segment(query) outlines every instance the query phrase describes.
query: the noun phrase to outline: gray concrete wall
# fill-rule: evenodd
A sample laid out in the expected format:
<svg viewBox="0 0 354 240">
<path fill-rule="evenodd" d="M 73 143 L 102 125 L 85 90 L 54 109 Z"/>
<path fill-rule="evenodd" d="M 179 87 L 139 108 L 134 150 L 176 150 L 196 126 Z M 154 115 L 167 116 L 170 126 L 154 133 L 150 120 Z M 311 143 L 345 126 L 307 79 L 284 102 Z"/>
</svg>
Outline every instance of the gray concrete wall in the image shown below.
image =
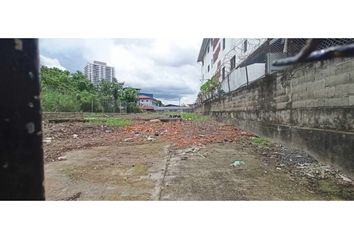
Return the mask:
<svg viewBox="0 0 354 240">
<path fill-rule="evenodd" d="M 71 120 L 69 119 L 76 120 L 83 120 L 84 118 L 84 113 L 82 112 L 43 112 L 42 115 L 42 120 L 44 121 L 61 120 Z"/>
<path fill-rule="evenodd" d="M 239 89 L 222 98 L 207 102 L 194 110 L 198 112 L 211 115 L 221 120 L 232 122 L 237 126 L 254 132 L 260 135 L 271 137 L 281 142 L 305 149 L 316 158 L 321 161 L 325 161 L 336 164 L 341 167 L 347 172 L 354 173 L 354 59 L 342 59 L 306 64 L 290 68 L 286 71 L 269 76 L 252 83 L 248 86 Z"/>
</svg>

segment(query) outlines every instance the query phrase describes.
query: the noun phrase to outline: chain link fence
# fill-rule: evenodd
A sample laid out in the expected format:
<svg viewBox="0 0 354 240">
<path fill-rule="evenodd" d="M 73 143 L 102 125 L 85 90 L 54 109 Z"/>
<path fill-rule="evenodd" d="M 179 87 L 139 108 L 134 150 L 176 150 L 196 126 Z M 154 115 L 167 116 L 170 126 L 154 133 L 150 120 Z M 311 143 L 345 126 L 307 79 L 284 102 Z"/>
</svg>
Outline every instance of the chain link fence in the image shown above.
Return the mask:
<svg viewBox="0 0 354 240">
<path fill-rule="evenodd" d="M 96 100 L 92 99 L 91 102 L 90 112 L 94 112 L 111 113 L 127 113 L 128 109 L 128 105 L 127 102 L 123 101 L 115 101 L 115 100 L 111 98 L 106 98 L 108 99 L 102 99 Z"/>
</svg>

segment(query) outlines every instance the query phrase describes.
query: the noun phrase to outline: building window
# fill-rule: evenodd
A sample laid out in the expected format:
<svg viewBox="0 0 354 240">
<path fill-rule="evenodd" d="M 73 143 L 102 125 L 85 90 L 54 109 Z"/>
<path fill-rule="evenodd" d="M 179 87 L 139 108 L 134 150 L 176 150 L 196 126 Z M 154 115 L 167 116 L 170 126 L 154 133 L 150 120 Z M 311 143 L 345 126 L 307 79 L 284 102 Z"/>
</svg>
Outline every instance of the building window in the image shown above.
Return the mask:
<svg viewBox="0 0 354 240">
<path fill-rule="evenodd" d="M 231 70 L 235 68 L 236 64 L 236 56 L 233 56 L 230 61 L 231 69 Z"/>
<path fill-rule="evenodd" d="M 225 67 L 223 67 L 222 70 L 222 78 L 224 81 L 225 77 Z"/>
<path fill-rule="evenodd" d="M 225 49 L 225 39 L 224 37 L 222 42 L 223 50 Z"/>
<path fill-rule="evenodd" d="M 248 42 L 247 44 L 247 38 L 244 42 L 244 52 L 247 52 L 247 46 Z"/>
<path fill-rule="evenodd" d="M 210 65 L 208 65 L 208 73 L 210 70 Z"/>
</svg>

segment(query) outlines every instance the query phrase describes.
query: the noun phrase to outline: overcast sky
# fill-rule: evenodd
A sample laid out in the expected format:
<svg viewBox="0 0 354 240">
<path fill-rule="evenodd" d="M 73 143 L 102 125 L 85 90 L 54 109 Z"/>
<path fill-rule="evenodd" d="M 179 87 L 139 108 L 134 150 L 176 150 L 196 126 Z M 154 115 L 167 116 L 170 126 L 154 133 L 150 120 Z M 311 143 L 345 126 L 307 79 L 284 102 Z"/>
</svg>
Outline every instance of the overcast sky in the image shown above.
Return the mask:
<svg viewBox="0 0 354 240">
<path fill-rule="evenodd" d="M 143 92 L 153 93 L 156 98 L 160 99 L 165 103 L 178 103 L 181 96 L 181 103 L 193 103 L 197 95 L 200 83 L 200 67 L 197 63 L 197 58 L 202 39 L 187 39 L 182 39 L 40 39 L 40 56 L 41 64 L 51 67 L 56 67 L 74 72 L 78 70 L 82 71 L 86 63 L 95 60 L 106 62 L 109 65 L 115 67 L 115 75 L 118 80 L 125 82 L 126 86 L 141 88 Z"/>
</svg>

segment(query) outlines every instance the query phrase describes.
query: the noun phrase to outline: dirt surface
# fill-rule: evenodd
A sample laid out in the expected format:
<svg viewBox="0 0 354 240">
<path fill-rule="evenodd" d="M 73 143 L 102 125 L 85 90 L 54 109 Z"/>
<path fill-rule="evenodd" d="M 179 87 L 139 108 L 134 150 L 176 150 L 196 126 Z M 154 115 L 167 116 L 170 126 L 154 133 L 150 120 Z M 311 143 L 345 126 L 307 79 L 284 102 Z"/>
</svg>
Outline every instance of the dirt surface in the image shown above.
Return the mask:
<svg viewBox="0 0 354 240">
<path fill-rule="evenodd" d="M 161 143 L 153 143 L 151 144 L 128 144 L 124 146 L 118 146 L 114 147 L 110 146 L 96 147 L 91 149 L 72 151 L 66 154 L 67 160 L 54 162 L 45 165 L 46 179 L 47 200 L 74 200 L 78 199 L 83 200 L 145 200 L 156 199 L 159 193 L 156 183 L 161 177 L 163 163 L 164 151 L 168 145 Z"/>
<path fill-rule="evenodd" d="M 44 124 L 44 144 L 45 162 L 51 162 L 58 161 L 62 153 L 75 149 L 86 149 L 95 146 L 108 146 L 113 144 L 121 144 L 127 142 L 141 143 L 152 142 L 158 140 L 172 142 L 175 148 L 187 147 L 193 145 L 199 145 L 216 142 L 230 142 L 235 140 L 242 136 L 250 136 L 251 134 L 228 125 L 220 124 L 212 121 L 204 122 L 182 121 L 161 122 L 161 121 L 154 122 L 146 121 L 133 121 L 132 125 L 124 127 L 118 127 L 92 124 L 81 122 L 47 123 Z"/>
<path fill-rule="evenodd" d="M 170 158 L 161 196 L 161 200 L 345 200 L 354 200 L 354 189 L 352 184 L 344 181 L 336 175 L 332 175 L 333 168 L 316 162 L 308 165 L 284 165 L 283 157 L 287 155 L 272 155 L 276 150 L 282 147 L 278 145 L 262 146 L 260 147 L 253 144 L 246 138 L 231 143 L 215 144 L 211 144 L 201 148 L 194 148 L 174 151 Z M 306 171 L 313 171 L 319 166 L 329 171 L 322 177 L 307 177 Z M 242 163 L 236 167 L 230 164 L 236 160 Z"/>
<path fill-rule="evenodd" d="M 116 127 L 77 122 L 44 124 L 45 179 L 46 195 L 47 200 L 354 200 L 354 188 L 353 181 L 333 167 L 320 163 L 301 150 L 288 148 L 274 143 L 258 141 L 262 140 L 251 134 L 232 126 L 210 120 L 205 122 L 181 121 L 163 122 L 149 119 L 134 121 L 130 126 Z"/>
</svg>

